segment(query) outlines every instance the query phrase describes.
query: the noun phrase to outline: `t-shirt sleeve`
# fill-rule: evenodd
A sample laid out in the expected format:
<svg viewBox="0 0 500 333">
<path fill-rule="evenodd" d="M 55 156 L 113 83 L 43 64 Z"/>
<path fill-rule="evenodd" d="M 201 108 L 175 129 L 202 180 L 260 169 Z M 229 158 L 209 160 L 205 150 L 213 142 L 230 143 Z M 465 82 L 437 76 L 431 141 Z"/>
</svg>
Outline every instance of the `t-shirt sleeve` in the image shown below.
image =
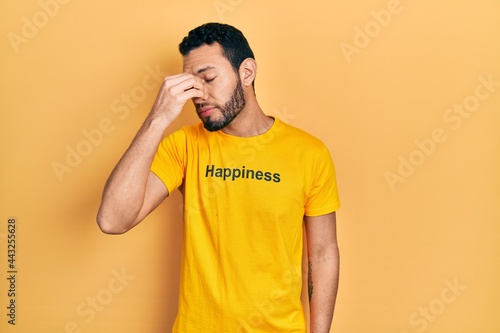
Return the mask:
<svg viewBox="0 0 500 333">
<path fill-rule="evenodd" d="M 170 194 L 183 183 L 185 169 L 187 136 L 184 130 L 179 130 L 162 139 L 152 163 L 151 170 L 154 174 L 158 176 L 165 185 Z"/>
<path fill-rule="evenodd" d="M 340 207 L 340 203 L 336 179 L 336 174 L 334 164 L 330 154 L 326 146 L 323 145 L 314 164 L 311 176 L 311 186 L 305 207 L 305 216 L 319 216 L 337 211 Z"/>
</svg>

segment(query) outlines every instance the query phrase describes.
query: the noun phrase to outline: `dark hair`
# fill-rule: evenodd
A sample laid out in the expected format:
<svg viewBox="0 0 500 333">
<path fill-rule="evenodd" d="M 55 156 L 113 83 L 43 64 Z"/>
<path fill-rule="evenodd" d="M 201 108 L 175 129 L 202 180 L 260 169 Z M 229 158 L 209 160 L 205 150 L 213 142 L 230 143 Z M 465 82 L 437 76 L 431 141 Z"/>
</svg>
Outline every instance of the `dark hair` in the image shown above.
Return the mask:
<svg viewBox="0 0 500 333">
<path fill-rule="evenodd" d="M 248 58 L 255 59 L 253 52 L 241 31 L 230 25 L 218 23 L 206 23 L 190 31 L 186 37 L 182 41 L 179 45 L 179 51 L 184 56 L 194 49 L 206 44 L 209 45 L 216 43 L 220 44 L 222 49 L 223 54 L 229 61 L 236 72 L 238 72 L 240 66 L 243 61 Z"/>
</svg>

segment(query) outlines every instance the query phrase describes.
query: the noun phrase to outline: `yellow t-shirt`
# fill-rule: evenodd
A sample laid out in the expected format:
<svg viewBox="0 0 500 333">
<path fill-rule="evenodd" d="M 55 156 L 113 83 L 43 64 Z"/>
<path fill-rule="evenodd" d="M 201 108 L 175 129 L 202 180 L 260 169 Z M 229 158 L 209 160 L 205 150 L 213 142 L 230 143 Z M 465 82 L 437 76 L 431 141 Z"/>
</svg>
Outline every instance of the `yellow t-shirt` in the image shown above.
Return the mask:
<svg viewBox="0 0 500 333">
<path fill-rule="evenodd" d="M 164 139 L 159 147 L 151 169 L 165 184 L 170 193 L 179 187 L 184 196 L 184 228 L 179 305 L 173 332 L 191 333 L 288 332 L 307 332 L 300 298 L 302 285 L 302 271 L 303 215 L 318 216 L 336 211 L 339 206 L 334 166 L 326 146 L 319 140 L 300 130 L 276 119 L 271 129 L 262 135 L 246 138 L 227 135 L 221 131 L 209 132 L 200 124 L 183 128 Z"/>
</svg>

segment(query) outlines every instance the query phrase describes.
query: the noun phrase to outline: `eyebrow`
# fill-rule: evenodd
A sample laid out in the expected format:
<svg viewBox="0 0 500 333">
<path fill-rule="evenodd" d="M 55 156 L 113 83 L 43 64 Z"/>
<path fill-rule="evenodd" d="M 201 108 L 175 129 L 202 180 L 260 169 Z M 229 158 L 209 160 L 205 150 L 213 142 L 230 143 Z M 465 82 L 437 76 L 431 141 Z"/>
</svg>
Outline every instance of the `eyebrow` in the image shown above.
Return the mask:
<svg viewBox="0 0 500 333">
<path fill-rule="evenodd" d="M 208 66 L 206 67 L 205 67 L 201 69 L 200 68 L 197 72 L 197 74 L 201 74 L 205 72 L 216 68 L 212 66 Z"/>
</svg>

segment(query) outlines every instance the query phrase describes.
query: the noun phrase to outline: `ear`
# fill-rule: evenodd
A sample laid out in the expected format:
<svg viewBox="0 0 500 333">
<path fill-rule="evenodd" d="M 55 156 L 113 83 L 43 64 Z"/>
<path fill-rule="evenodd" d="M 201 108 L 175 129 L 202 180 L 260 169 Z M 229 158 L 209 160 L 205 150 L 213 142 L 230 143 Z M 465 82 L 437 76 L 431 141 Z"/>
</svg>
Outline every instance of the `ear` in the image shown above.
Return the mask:
<svg viewBox="0 0 500 333">
<path fill-rule="evenodd" d="M 255 60 L 251 58 L 247 58 L 241 63 L 239 71 L 240 78 L 243 86 L 247 87 L 252 86 L 253 81 L 255 80 L 257 69 L 257 65 Z"/>
</svg>

